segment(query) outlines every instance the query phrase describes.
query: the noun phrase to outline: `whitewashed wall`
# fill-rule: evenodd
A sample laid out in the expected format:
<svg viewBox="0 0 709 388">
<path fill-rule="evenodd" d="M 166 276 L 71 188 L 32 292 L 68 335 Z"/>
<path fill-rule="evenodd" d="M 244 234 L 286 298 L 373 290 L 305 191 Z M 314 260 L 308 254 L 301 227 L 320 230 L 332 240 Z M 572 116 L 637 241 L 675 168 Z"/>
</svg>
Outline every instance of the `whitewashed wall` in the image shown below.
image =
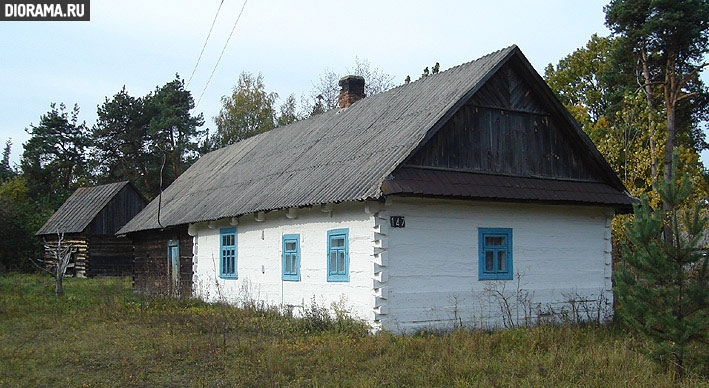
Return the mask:
<svg viewBox="0 0 709 388">
<path fill-rule="evenodd" d="M 216 222 L 211 230 L 205 222 L 190 227 L 194 235 L 194 287 L 196 296 L 213 302 L 221 298 L 236 304 L 246 299 L 264 302 L 271 305 L 309 306 L 313 297 L 318 305 L 328 307 L 333 303 L 342 303 L 352 315 L 368 322 L 375 330 L 382 328 L 395 332 L 404 332 L 422 329 L 448 329 L 460 324 L 470 327 L 499 327 L 508 324 L 500 309 L 500 295 L 504 295 L 510 305 L 509 312 L 515 324 L 534 323 L 539 319 L 559 319 L 562 314 L 596 315 L 600 300 L 605 313 L 610 312 L 612 303 L 610 225 L 612 211 L 606 208 L 582 206 L 561 206 L 404 198 L 389 198 L 386 205 L 355 203 L 335 205 L 331 213 L 321 212 L 320 207 L 299 210 L 297 218 L 289 220 L 283 211 L 268 213 L 264 222 L 256 222 L 253 215 L 240 217 L 237 229 L 238 255 L 237 259 L 238 279 L 219 279 L 219 228 L 232 226 L 227 219 Z M 478 281 L 478 227 L 513 228 L 513 251 L 514 281 Z M 327 230 L 349 227 L 350 282 L 327 282 Z M 281 263 L 282 234 L 300 234 L 301 262 L 301 282 L 282 281 Z M 389 217 L 395 215 L 405 216 L 406 228 L 390 228 Z M 575 309 L 567 302 L 571 299 L 578 300 Z M 528 304 L 517 301 L 526 294 Z M 538 314 L 555 312 L 554 318 Z"/>
<path fill-rule="evenodd" d="M 603 307 L 607 313 L 612 303 L 610 225 L 612 213 L 609 209 L 583 206 L 557 206 L 420 199 L 395 198 L 387 200 L 387 206 L 375 217 L 380 232 L 386 235 L 386 250 L 383 269 L 385 273 L 376 303 L 380 314 L 376 317 L 383 328 L 396 332 L 436 328 L 453 328 L 455 323 L 477 327 L 497 327 L 505 325 L 496 291 L 502 291 L 510 304 L 510 314 L 516 323 L 524 322 L 524 303 L 517 303 L 517 296 L 527 294 L 533 308 L 531 323 L 536 322 L 536 314 L 554 311 L 558 319 L 562 313 L 572 315 L 574 308 L 565 302 L 571 298 L 577 299 L 578 315 L 583 319 L 586 315 L 585 308 L 594 309 L 602 293 L 606 299 Z M 478 227 L 513 228 L 513 255 L 514 281 L 478 281 Z M 391 228 L 387 225 L 390 215 L 405 216 L 405 228 Z"/>
<path fill-rule="evenodd" d="M 333 205 L 332 213 L 322 212 L 319 206 L 312 209 L 300 209 L 295 219 L 288 219 L 283 211 L 267 213 L 265 221 L 257 222 L 253 215 L 239 217 L 237 229 L 237 279 L 219 279 L 219 228 L 231 226 L 228 219 L 215 222 L 211 230 L 206 223 L 194 224 L 190 229 L 194 235 L 194 273 L 193 282 L 196 296 L 213 302 L 221 298 L 237 304 L 245 299 L 260 301 L 273 305 L 309 306 L 313 297 L 318 305 L 328 307 L 333 303 L 343 302 L 352 315 L 373 324 L 373 303 L 372 288 L 373 266 L 373 215 L 365 213 L 365 204 L 361 203 Z M 349 227 L 349 282 L 327 282 L 327 230 Z M 300 281 L 282 281 L 282 238 L 283 234 L 300 234 Z"/>
</svg>

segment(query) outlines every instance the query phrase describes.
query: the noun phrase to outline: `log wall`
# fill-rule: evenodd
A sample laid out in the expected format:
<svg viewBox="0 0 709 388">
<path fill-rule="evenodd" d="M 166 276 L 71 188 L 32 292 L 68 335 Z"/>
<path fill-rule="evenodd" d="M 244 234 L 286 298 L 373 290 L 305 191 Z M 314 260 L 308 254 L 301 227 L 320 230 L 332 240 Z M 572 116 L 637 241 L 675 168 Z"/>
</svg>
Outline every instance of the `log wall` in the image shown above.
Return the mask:
<svg viewBox="0 0 709 388">
<path fill-rule="evenodd" d="M 156 295 L 166 295 L 186 297 L 192 295 L 192 282 L 193 270 L 192 266 L 193 252 L 193 238 L 187 234 L 187 225 L 158 231 L 154 230 L 135 233 L 129 235 L 133 246 L 133 287 L 135 291 Z M 180 260 L 180 271 L 178 284 L 173 284 L 167 254 L 169 240 L 179 240 Z"/>
<path fill-rule="evenodd" d="M 118 237 L 110 235 L 105 235 L 101 236 L 91 236 L 88 240 L 88 252 L 89 258 L 86 270 L 86 275 L 90 277 L 101 276 L 130 276 L 132 271 L 132 242 L 128 239 L 124 237 Z"/>
<path fill-rule="evenodd" d="M 86 237 L 79 235 L 65 235 L 62 244 L 70 244 L 77 248 L 67 268 L 65 276 L 70 277 L 87 277 L 87 265 L 89 256 L 88 249 L 89 246 Z M 43 245 L 56 245 L 58 238 L 56 237 L 45 236 L 43 239 Z M 45 260 L 52 260 L 52 253 L 44 247 L 43 254 Z"/>
</svg>

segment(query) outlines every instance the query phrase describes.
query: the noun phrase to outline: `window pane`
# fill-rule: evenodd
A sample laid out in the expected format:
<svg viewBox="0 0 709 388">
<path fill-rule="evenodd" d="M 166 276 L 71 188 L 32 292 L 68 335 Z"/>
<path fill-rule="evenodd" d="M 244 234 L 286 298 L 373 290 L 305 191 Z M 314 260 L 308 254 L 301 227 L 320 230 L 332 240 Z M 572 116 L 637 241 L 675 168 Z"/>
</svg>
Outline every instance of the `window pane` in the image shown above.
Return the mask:
<svg viewBox="0 0 709 388">
<path fill-rule="evenodd" d="M 337 254 L 335 251 L 331 251 L 330 254 L 330 273 L 335 273 L 336 271 L 337 265 L 336 260 L 337 262 L 337 257 L 336 259 Z"/>
<path fill-rule="evenodd" d="M 345 271 L 345 266 L 344 251 L 339 251 L 338 254 L 338 273 L 344 273 Z"/>
<path fill-rule="evenodd" d="M 485 270 L 488 271 L 492 271 L 494 267 L 494 252 L 492 251 L 486 251 L 485 254 Z"/>
<path fill-rule="evenodd" d="M 235 244 L 235 235 L 231 234 L 225 234 L 227 235 L 222 235 L 222 245 L 225 246 L 234 246 Z"/>
<path fill-rule="evenodd" d="M 344 236 L 335 236 L 331 238 L 331 247 L 335 248 L 340 247 L 344 247 Z"/>
<path fill-rule="evenodd" d="M 296 249 L 296 242 L 287 242 L 285 243 L 286 251 L 295 251 Z"/>
<path fill-rule="evenodd" d="M 498 253 L 497 251 L 498 257 L 498 270 L 501 271 L 506 271 L 506 252 L 504 251 L 499 251 Z"/>
<path fill-rule="evenodd" d="M 296 264 L 297 264 L 296 256 L 294 253 L 291 258 L 291 272 L 292 274 L 296 274 L 297 272 Z"/>
<path fill-rule="evenodd" d="M 488 246 L 504 246 L 505 244 L 505 237 L 503 236 L 486 236 L 485 239 L 485 245 Z"/>
</svg>

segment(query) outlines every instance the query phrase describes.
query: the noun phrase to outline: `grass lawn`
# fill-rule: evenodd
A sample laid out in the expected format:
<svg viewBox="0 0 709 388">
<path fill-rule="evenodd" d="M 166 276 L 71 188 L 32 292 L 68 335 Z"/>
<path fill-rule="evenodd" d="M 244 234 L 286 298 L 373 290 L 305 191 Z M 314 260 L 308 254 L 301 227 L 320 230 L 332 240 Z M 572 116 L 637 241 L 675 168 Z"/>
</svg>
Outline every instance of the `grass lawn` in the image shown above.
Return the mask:
<svg viewBox="0 0 709 388">
<path fill-rule="evenodd" d="M 52 279 L 45 275 L 0 275 L 0 387 L 195 387 L 218 386 L 266 387 L 295 386 L 322 387 L 419 387 L 440 386 L 473 387 L 709 387 L 709 379 L 694 374 L 680 384 L 672 380 L 671 372 L 649 360 L 641 351 L 645 343 L 617 329 L 604 327 L 543 327 L 497 331 L 492 333 L 459 331 L 440 336 L 426 335 L 399 337 L 386 334 L 374 336 L 363 334 L 359 326 L 283 317 L 271 311 L 243 310 L 191 300 L 154 299 L 132 294 L 128 279 L 66 279 L 64 298 L 54 298 Z"/>
</svg>

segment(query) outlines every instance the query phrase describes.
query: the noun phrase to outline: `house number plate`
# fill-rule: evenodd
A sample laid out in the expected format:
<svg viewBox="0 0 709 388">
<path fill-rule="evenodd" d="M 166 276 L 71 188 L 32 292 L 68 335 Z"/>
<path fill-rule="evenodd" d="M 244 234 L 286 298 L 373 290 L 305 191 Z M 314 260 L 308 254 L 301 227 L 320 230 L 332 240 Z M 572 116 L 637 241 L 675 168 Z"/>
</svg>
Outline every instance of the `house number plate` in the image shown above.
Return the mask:
<svg viewBox="0 0 709 388">
<path fill-rule="evenodd" d="M 392 228 L 404 228 L 405 226 L 405 217 L 403 216 L 390 216 L 390 224 Z"/>
</svg>

